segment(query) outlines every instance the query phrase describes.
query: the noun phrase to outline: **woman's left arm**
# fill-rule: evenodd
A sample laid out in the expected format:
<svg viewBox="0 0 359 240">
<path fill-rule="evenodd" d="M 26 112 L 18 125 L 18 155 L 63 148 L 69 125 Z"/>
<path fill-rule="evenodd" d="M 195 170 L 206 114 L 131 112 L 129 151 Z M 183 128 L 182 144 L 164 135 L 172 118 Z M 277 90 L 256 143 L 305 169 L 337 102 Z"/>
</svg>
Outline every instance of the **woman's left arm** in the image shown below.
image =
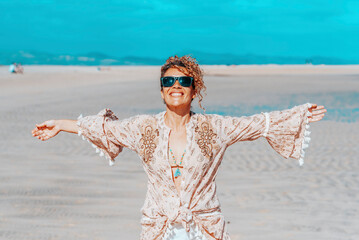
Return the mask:
<svg viewBox="0 0 359 240">
<path fill-rule="evenodd" d="M 228 146 L 239 141 L 250 141 L 255 140 L 262 136 L 265 137 L 272 148 L 285 158 L 292 157 L 290 158 L 299 159 L 299 164 L 303 165 L 304 149 L 308 147 L 310 130 L 309 132 L 309 123 L 318 121 L 322 119 L 326 110 L 323 106 L 318 106 L 314 104 L 307 103 L 302 105 L 296 106 L 290 109 L 258 114 L 247 117 L 225 117 L 223 123 L 222 129 L 224 138 Z"/>
</svg>

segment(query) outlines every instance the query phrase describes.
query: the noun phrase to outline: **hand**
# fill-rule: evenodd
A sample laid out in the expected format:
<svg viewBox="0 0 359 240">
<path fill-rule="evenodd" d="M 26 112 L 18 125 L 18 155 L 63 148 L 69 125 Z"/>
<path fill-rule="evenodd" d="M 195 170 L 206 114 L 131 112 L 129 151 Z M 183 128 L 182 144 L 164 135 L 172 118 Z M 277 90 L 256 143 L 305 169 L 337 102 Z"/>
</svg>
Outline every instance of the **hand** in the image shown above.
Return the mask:
<svg viewBox="0 0 359 240">
<path fill-rule="evenodd" d="M 40 124 L 36 124 L 36 129 L 35 127 L 32 131 L 32 135 L 43 141 L 47 140 L 57 135 L 60 131 L 61 130 L 57 121 L 53 120 L 49 120 Z"/>
<path fill-rule="evenodd" d="M 317 106 L 317 104 L 312 104 L 312 105 L 309 109 L 309 110 L 312 114 L 312 116 L 307 117 L 309 118 L 309 122 L 314 122 L 319 121 L 323 118 L 325 114 L 324 113 L 328 111 L 323 107 L 325 106 Z"/>
</svg>

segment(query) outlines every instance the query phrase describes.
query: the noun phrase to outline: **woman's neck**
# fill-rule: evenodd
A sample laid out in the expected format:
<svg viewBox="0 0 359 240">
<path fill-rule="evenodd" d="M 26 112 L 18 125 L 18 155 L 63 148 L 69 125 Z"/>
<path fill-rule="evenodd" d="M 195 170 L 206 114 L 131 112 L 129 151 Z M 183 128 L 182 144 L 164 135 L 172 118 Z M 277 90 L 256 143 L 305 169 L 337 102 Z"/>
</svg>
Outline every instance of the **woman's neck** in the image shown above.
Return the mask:
<svg viewBox="0 0 359 240">
<path fill-rule="evenodd" d="M 188 123 L 189 122 L 191 117 L 190 114 L 190 107 L 186 108 L 176 109 L 172 109 L 168 107 L 167 108 L 166 113 L 164 117 L 165 118 L 164 121 L 166 125 L 174 131 L 182 130 L 182 129 L 186 127 L 186 123 Z"/>
</svg>

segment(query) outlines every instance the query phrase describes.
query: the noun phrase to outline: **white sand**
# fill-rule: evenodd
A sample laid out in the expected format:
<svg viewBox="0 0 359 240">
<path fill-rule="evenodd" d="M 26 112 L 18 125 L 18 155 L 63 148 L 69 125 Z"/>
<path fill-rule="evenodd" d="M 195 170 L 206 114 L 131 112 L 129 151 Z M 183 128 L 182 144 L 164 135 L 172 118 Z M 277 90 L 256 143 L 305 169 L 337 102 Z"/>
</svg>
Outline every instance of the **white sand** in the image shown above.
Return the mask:
<svg viewBox="0 0 359 240">
<path fill-rule="evenodd" d="M 112 67 L 110 71 L 98 72 L 95 67 L 53 66 L 25 66 L 25 75 L 9 75 L 6 67 L 0 67 L 0 109 L 1 135 L 0 154 L 1 158 L 0 179 L 0 239 L 77 239 L 111 240 L 116 239 L 138 239 L 140 232 L 140 211 L 145 197 L 146 179 L 139 158 L 127 149 L 118 157 L 115 167 L 109 167 L 106 160 L 98 156 L 87 142 L 74 135 L 60 133 L 57 137 L 43 143 L 30 135 L 34 125 L 48 119 L 75 119 L 81 113 L 85 115 L 94 114 L 109 106 L 121 119 L 139 113 L 155 113 L 164 109 L 159 92 L 159 67 Z M 207 95 L 204 105 L 211 111 L 224 109 L 228 112 L 238 107 L 248 112 L 270 106 L 277 110 L 308 102 L 323 104 L 329 109 L 326 120 L 311 124 L 312 140 L 306 154 L 304 166 L 300 168 L 295 160 L 282 158 L 273 151 L 264 139 L 236 144 L 227 150 L 217 179 L 219 196 L 232 239 L 237 240 L 352 240 L 359 239 L 359 150 L 358 146 L 359 134 L 358 112 L 359 104 L 359 66 L 269 66 L 205 66 L 206 73 Z"/>
</svg>

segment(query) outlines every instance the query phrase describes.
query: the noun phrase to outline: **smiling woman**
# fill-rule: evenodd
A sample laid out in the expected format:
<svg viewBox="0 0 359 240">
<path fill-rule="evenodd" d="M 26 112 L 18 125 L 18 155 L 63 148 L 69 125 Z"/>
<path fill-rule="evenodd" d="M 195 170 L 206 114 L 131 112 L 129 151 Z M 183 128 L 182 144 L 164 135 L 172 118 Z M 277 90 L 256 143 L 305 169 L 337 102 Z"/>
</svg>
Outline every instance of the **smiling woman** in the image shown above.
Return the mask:
<svg viewBox="0 0 359 240">
<path fill-rule="evenodd" d="M 91 143 L 98 153 L 108 159 L 111 165 L 124 147 L 131 149 L 139 155 L 148 178 L 148 189 L 142 211 L 141 223 L 142 227 L 141 240 L 164 239 L 230 239 L 217 195 L 215 179 L 226 149 L 233 144 L 242 141 L 253 141 L 263 136 L 275 151 L 285 158 L 293 158 L 299 160 L 299 164 L 303 166 L 304 151 L 310 140 L 309 123 L 321 120 L 326 112 L 323 106 L 307 103 L 286 110 L 261 113 L 250 116 L 237 117 L 195 113 L 191 111 L 191 103 L 194 98 L 198 97 L 200 103 L 203 98 L 201 91 L 205 89 L 203 78 L 203 73 L 195 59 L 188 56 L 179 57 L 175 56 L 169 58 L 161 70 L 161 95 L 166 105 L 166 110 L 154 115 L 140 115 L 125 119 L 119 120 L 110 109 L 105 109 L 92 116 L 80 117 L 76 120 L 50 120 L 36 126 L 32 132 L 34 136 L 42 140 L 46 140 L 57 135 L 60 131 L 76 133 Z"/>
<path fill-rule="evenodd" d="M 171 74 L 180 74 L 177 76 L 188 76 L 192 77 L 193 81 L 192 87 L 195 91 L 196 95 L 197 95 L 200 108 L 204 109 L 201 103 L 203 99 L 203 93 L 206 89 L 203 79 L 203 71 L 200 67 L 195 58 L 186 55 L 180 58 L 177 56 L 169 57 L 166 62 L 161 68 L 161 90 L 163 93 L 163 82 L 162 78 L 164 77 L 171 76 Z M 177 72 L 175 71 L 177 68 Z M 162 97 L 163 99 L 163 94 Z"/>
</svg>

